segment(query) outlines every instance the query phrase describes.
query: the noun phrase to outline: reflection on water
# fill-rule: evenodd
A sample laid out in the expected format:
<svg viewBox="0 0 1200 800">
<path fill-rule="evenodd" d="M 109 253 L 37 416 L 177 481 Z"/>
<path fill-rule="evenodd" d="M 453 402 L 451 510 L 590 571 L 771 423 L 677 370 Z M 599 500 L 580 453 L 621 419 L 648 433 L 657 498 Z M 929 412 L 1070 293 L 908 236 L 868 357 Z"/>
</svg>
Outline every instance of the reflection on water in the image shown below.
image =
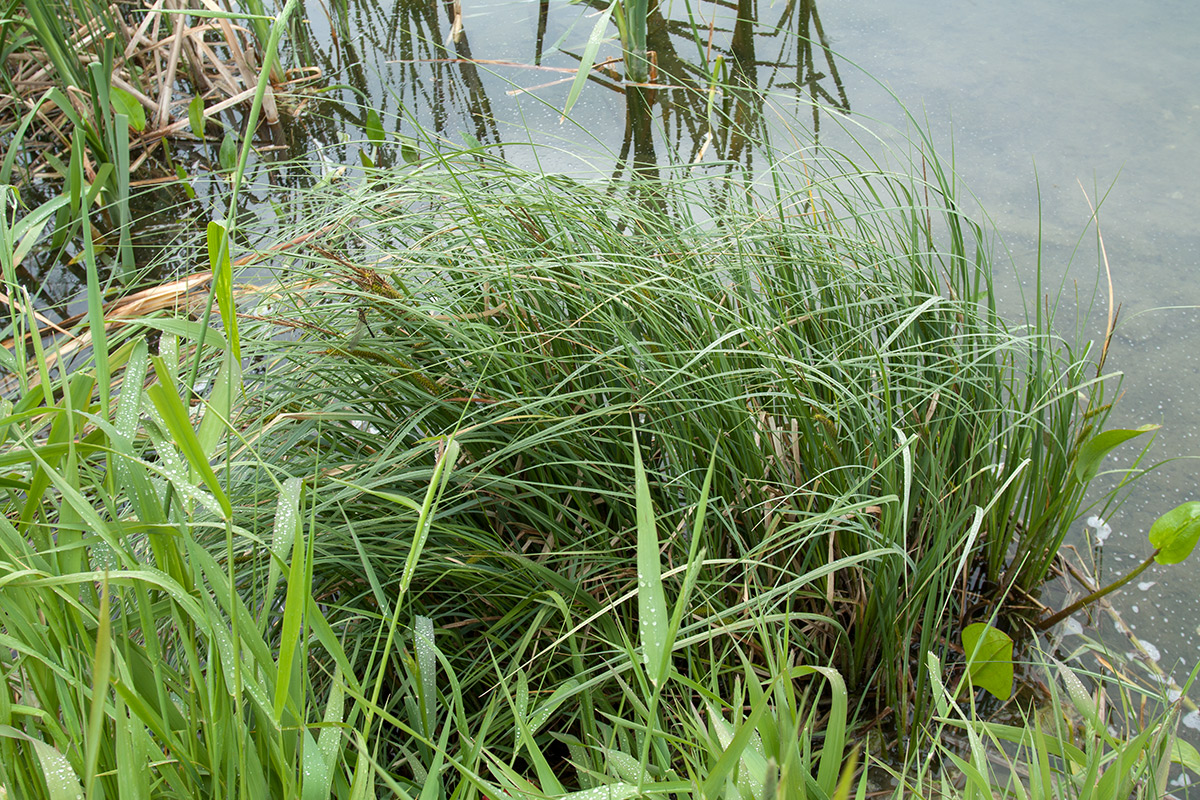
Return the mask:
<svg viewBox="0 0 1200 800">
<path fill-rule="evenodd" d="M 342 83 L 306 124 L 316 141 L 337 147 L 341 130 L 365 130 L 367 112 L 373 109 L 396 130 L 422 129 L 453 141 L 468 133 L 471 139 L 504 152 L 504 141 L 556 137 L 554 112 L 562 108 L 598 12 L 608 7 L 604 0 L 588 0 L 578 5 L 519 3 L 470 4 L 465 11 L 452 0 L 441 4 L 407 0 L 383 8 L 374 0 L 337 0 L 326 15 L 310 2 L 308 34 L 300 50 Z M 580 101 L 571 116 L 615 162 L 604 173 L 653 175 L 654 164 L 711 161 L 753 169 L 756 145 L 768 141 L 763 119 L 764 97 L 790 98 L 796 106 L 811 106 L 812 132 L 819 135 L 822 115 L 832 108 L 849 113 L 850 103 L 814 0 L 794 0 L 775 10 L 754 0 L 720 1 L 695 4 L 652 4 L 648 14 L 647 47 L 652 73 L 646 85 L 628 83 L 616 38 L 602 45 Z M 348 146 L 339 154 L 351 160 Z"/>
<path fill-rule="evenodd" d="M 503 158 L 534 159 L 541 167 L 579 169 L 583 157 L 593 177 L 637 178 L 652 203 L 660 167 L 686 164 L 748 176 L 771 139 L 764 112 L 767 101 L 793 118 L 811 118 L 812 134 L 819 135 L 824 114 L 850 112 L 849 99 L 814 0 L 792 0 L 778 9 L 758 0 L 702 0 L 698 3 L 650 4 L 645 39 L 652 72 L 644 85 L 629 82 L 613 26 L 601 46 L 583 92 L 565 124 L 559 119 L 599 12 L 609 7 L 606 0 L 584 0 L 578 4 L 492 0 L 464 5 L 459 0 L 302 0 L 302 11 L 286 40 L 285 64 L 314 67 L 323 80 L 290 97 L 293 115 L 284 110 L 281 129 L 257 131 L 251 172 L 239 199 L 243 235 L 269 236 L 274 225 L 279 189 L 300 189 L 321 178 L 310 170 L 286 165 L 292 159 L 325 164 L 328 175 L 366 163 L 386 169 L 406 157 L 390 133 L 414 139 L 430 136 L 487 148 Z M 186 185 L 150 185 L 135 192 L 137 265 L 156 265 L 157 272 L 140 274 L 141 282 L 169 279 L 171 269 L 186 272 L 203 267 L 203 252 L 177 254 L 166 264 L 160 253 L 227 212 L 229 184 L 218 168 L 223 137 L 236 146 L 247 134 L 243 112 L 230 107 L 215 120 L 206 143 L 172 141 L 162 175 L 186 174 Z M 47 248 L 26 260 L 20 276 L 47 309 L 69 305 L 87 281 L 82 262 Z M 102 260 L 108 256 L 107 233 L 118 229 L 97 213 L 97 242 Z M 512 142 L 546 144 L 536 155 Z M 33 204 L 49 198 L 28 193 Z M 374 133 L 382 126 L 386 143 Z"/>
</svg>

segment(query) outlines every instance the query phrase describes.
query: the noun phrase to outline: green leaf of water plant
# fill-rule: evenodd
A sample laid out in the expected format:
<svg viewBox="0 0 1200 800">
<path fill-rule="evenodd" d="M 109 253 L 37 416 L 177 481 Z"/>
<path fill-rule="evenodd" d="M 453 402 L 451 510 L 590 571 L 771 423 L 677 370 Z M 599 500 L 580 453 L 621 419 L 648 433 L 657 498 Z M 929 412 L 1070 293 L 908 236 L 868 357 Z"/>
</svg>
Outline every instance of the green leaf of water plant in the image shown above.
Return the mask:
<svg viewBox="0 0 1200 800">
<path fill-rule="evenodd" d="M 69 202 L 69 197 L 64 194 L 40 205 L 12 225 L 8 240 L 14 244 L 10 264 L 20 264 L 41 238 L 42 232 L 58 209 Z M 6 253 L 5 261 L 9 260 Z"/>
<path fill-rule="evenodd" d="M 188 181 L 188 174 L 185 168 L 182 164 L 176 164 L 175 171 L 180 184 L 189 200 L 193 200 L 197 197 L 195 191 Z"/>
<path fill-rule="evenodd" d="M 218 153 L 218 162 L 221 168 L 228 171 L 232 171 L 236 167 L 238 158 L 236 137 L 232 132 L 226 131 L 219 148 Z"/>
<path fill-rule="evenodd" d="M 327 774 L 331 775 L 341 744 L 342 731 L 341 727 L 344 717 L 344 708 L 345 692 L 340 668 L 336 667 L 323 720 L 324 724 L 318 736 L 317 745 L 321 752 L 324 761 Z"/>
<path fill-rule="evenodd" d="M 460 131 L 460 136 L 466 146 L 469 150 L 483 150 L 484 146 L 479 140 L 479 139 L 469 132 L 465 131 Z"/>
<path fill-rule="evenodd" d="M 422 732 L 431 737 L 435 734 L 437 726 L 437 657 L 433 621 L 430 617 L 416 615 L 413 628 L 413 645 L 416 652 L 416 662 L 421 677 L 418 687 Z"/>
<path fill-rule="evenodd" d="M 127 115 L 130 127 L 139 132 L 145 130 L 146 122 L 145 109 L 133 94 L 114 85 L 110 90 L 110 102 L 115 113 Z"/>
<path fill-rule="evenodd" d="M 88 718 L 88 740 L 86 746 L 85 769 L 85 781 L 90 797 L 94 790 L 100 746 L 103 734 L 102 729 L 105 718 L 105 706 L 108 694 L 109 680 L 112 666 L 110 597 L 111 591 L 106 572 L 101 588 L 100 603 L 93 667 L 93 695 Z"/>
<path fill-rule="evenodd" d="M 1191 554 L 1200 538 L 1200 502 L 1192 501 L 1181 505 L 1159 517 L 1152 526 L 1148 536 L 1150 544 L 1159 550 L 1154 559 L 1160 564 L 1167 565 L 1180 563 Z"/>
<path fill-rule="evenodd" d="M 601 787 L 576 791 L 562 795 L 561 800 L 627 800 L 640 794 L 638 787 L 621 781 L 606 784 Z M 647 786 L 652 784 L 643 784 L 643 789 Z"/>
<path fill-rule="evenodd" d="M 380 116 L 375 109 L 372 108 L 367 110 L 364 126 L 365 132 L 369 142 L 375 145 L 380 145 L 385 141 L 386 135 Z"/>
<path fill-rule="evenodd" d="M 194 136 L 203 142 L 205 139 L 205 129 L 206 125 L 203 112 L 205 107 L 204 101 L 201 96 L 197 95 L 189 102 L 188 109 L 188 117 L 191 130 Z"/>
<path fill-rule="evenodd" d="M 1103 431 L 1089 439 L 1079 450 L 1073 474 L 1079 482 L 1085 485 L 1095 478 L 1101 463 L 1109 452 L 1121 444 L 1144 433 L 1156 430 L 1161 426 L 1155 424 L 1147 424 L 1135 429 L 1114 429 Z"/>
<path fill-rule="evenodd" d="M 161 356 L 153 358 L 155 370 L 160 380 L 146 390 L 175 443 L 183 453 L 190 467 L 198 473 L 219 504 L 224 517 L 228 519 L 232 517 L 232 506 L 198 441 L 188 414 L 175 390 L 170 380 L 168 369 Z"/>
<path fill-rule="evenodd" d="M 1171 755 L 1170 760 L 1174 763 L 1178 764 L 1195 773 L 1200 774 L 1200 754 L 1194 746 L 1180 739 L 1175 739 L 1172 743 Z"/>
<path fill-rule="evenodd" d="M 302 528 L 297 527 L 294 539 L 286 590 L 278 660 L 277 679 L 273 701 L 274 721 L 281 723 L 289 695 L 293 661 L 299 654 L 304 616 L 310 585 L 306 580 L 308 554 Z"/>
<path fill-rule="evenodd" d="M 963 648 L 967 658 L 967 669 L 971 683 L 978 688 L 983 688 L 1000 700 L 1006 700 L 1011 696 L 1014 678 L 1013 653 L 1013 641 L 1007 634 L 985 623 L 974 623 L 963 629 L 962 636 Z"/>
<path fill-rule="evenodd" d="M 604 39 L 609 19 L 617 0 L 613 0 L 605 10 L 600 14 L 584 49 L 575 79 L 572 84 L 560 120 L 565 119 L 581 93 L 595 63 L 596 56 L 601 43 Z"/>
<path fill-rule="evenodd" d="M 713 798 L 721 796 L 720 788 L 734 769 L 741 765 L 751 747 L 751 741 L 756 731 L 760 719 L 767 708 L 771 693 L 765 693 L 753 703 L 745 719 L 741 721 L 732 739 L 727 743 L 722 743 L 724 750 L 717 762 L 710 770 L 701 788 L 701 795 L 706 798 Z"/>
<path fill-rule="evenodd" d="M 420 157 L 416 140 L 411 137 L 400 136 L 400 151 L 402 160 L 406 163 L 413 164 L 420 162 Z"/>
<path fill-rule="evenodd" d="M 653 506 L 646 476 L 635 436 L 634 441 L 634 453 L 637 529 L 637 558 L 639 630 L 645 664 L 649 678 L 655 686 L 660 686 L 667 670 L 666 649 L 668 618 L 662 582 L 658 540 Z"/>
<path fill-rule="evenodd" d="M 272 558 L 269 563 L 267 583 L 265 587 L 264 614 L 274 613 L 274 596 L 281 571 L 280 564 L 287 564 L 288 553 L 293 549 L 294 541 L 301 531 L 302 521 L 300 507 L 303 494 L 303 484 L 300 478 L 293 477 L 285 480 L 279 492 L 270 547 Z"/>
<path fill-rule="evenodd" d="M 304 746 L 303 757 L 303 780 L 301 800 L 325 800 L 330 796 L 329 792 L 332 778 L 327 766 L 325 755 L 309 730 L 306 727 L 303 731 Z"/>
<path fill-rule="evenodd" d="M 215 381 L 207 398 L 207 404 L 197 434 L 202 449 L 210 458 L 215 455 L 216 449 L 228 427 L 231 414 L 233 397 L 241 390 L 241 363 L 235 355 L 227 351 L 222 357 Z"/>
</svg>

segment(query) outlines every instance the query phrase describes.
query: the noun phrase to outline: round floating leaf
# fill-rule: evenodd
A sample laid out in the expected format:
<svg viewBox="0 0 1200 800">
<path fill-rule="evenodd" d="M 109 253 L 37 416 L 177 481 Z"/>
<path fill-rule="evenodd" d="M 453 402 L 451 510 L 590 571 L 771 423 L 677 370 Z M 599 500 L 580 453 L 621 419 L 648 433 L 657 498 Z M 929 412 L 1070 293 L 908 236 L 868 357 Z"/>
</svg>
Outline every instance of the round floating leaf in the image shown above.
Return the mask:
<svg viewBox="0 0 1200 800">
<path fill-rule="evenodd" d="M 984 623 L 973 623 L 965 628 L 962 633 L 963 648 L 966 655 L 969 680 L 975 687 L 984 689 L 1002 701 L 1008 699 L 1012 693 L 1014 678 L 1013 653 L 1013 641 L 1007 634 Z"/>
<path fill-rule="evenodd" d="M 1200 502 L 1193 501 L 1183 504 L 1161 516 L 1152 526 L 1149 533 L 1149 543 L 1158 550 L 1155 560 L 1160 564 L 1167 565 L 1180 563 L 1190 555 L 1200 538 Z"/>
</svg>

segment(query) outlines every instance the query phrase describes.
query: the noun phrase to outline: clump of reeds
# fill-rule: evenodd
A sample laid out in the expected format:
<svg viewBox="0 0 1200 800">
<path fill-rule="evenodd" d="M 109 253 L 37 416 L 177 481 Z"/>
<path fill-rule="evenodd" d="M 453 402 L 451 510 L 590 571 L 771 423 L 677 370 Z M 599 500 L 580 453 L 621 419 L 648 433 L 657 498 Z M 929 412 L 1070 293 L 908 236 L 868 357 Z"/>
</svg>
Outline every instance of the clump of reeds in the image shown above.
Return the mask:
<svg viewBox="0 0 1200 800">
<path fill-rule="evenodd" d="M 705 555 L 682 633 L 724 650 L 765 620 L 783 627 L 798 662 L 836 668 L 863 706 L 904 715 L 922 708 L 931 691 L 913 654 L 948 653 L 960 627 L 1006 613 L 1037 591 L 1085 490 L 1071 469 L 1079 441 L 1104 416 L 1094 362 L 1055 335 L 1041 314 L 1010 328 L 995 306 L 988 253 L 976 228 L 958 214 L 947 181 L 924 187 L 902 177 L 847 176 L 845 163 L 808 163 L 809 178 L 771 196 L 730 196 L 712 208 L 704 185 L 677 180 L 649 207 L 614 191 L 472 158 L 372 177 L 362 191 L 306 200 L 317 220 L 344 219 L 291 260 L 261 317 L 288 334 L 268 344 L 256 334 L 262 368 L 251 393 L 262 424 L 247 445 L 283 473 L 338 476 L 315 503 L 317 591 L 351 617 L 379 613 L 410 549 L 411 512 L 395 502 L 429 480 L 439 442 L 452 435 L 462 453 L 417 569 L 412 609 L 453 634 L 458 666 L 467 673 L 501 641 L 560 681 L 620 648 L 632 619 L 623 600 L 635 589 L 633 475 L 635 446 L 644 458 L 666 565 L 680 567 L 694 547 Z M 715 459 L 705 520 L 689 535 L 709 459 Z M 915 198 L 939 197 L 941 205 L 917 207 Z"/>
<path fill-rule="evenodd" d="M 985 256 L 968 250 L 973 230 L 947 209 L 940 236 L 902 179 L 879 179 L 893 212 L 866 211 L 833 177 L 768 198 L 723 193 L 720 215 L 705 214 L 706 187 L 679 182 L 656 194 L 652 206 L 566 178 L 532 174 L 470 155 L 371 179 L 359 192 L 309 193 L 295 210 L 312 222 L 264 253 L 288 268 L 242 307 L 237 358 L 228 257 L 212 251 L 223 331 L 140 304 L 104 308 L 94 251 L 87 250 L 88 310 L 63 340 L 47 337 L 26 293 L 11 283 L 5 339 L 17 343 L 3 360 L 12 380 L 0 412 L 0 630 L 5 646 L 0 699 L 0 784 L 14 796 L 465 797 L 723 796 L 840 797 L 867 788 L 856 766 L 880 757 L 850 744 L 849 731 L 891 704 L 902 720 L 936 710 L 938 727 L 912 731 L 911 759 L 898 769 L 896 796 L 1001 795 L 1015 786 L 987 741 L 1012 740 L 1024 748 L 1013 773 L 1032 796 L 1073 796 L 1104 773 L 1115 794 L 1162 787 L 1171 753 L 1184 760 L 1168 711 L 1121 737 L 1066 672 L 1060 677 L 1086 725 L 983 726 L 968 707 L 952 641 L 965 621 L 1007 618 L 1006 598 L 1041 578 L 1019 565 L 1056 547 L 1061 528 L 1034 520 L 1039 488 L 1023 481 L 1031 458 L 1068 494 L 1075 439 L 1101 417 L 1074 402 L 1099 403 L 1070 349 L 1039 326 L 1010 332 L 996 313 Z M 10 276 L 20 238 L 3 218 L 0 266 Z M 949 726 L 969 729 L 964 749 L 931 742 Z M 934 769 L 937 757 L 961 767 L 964 782 Z"/>
</svg>

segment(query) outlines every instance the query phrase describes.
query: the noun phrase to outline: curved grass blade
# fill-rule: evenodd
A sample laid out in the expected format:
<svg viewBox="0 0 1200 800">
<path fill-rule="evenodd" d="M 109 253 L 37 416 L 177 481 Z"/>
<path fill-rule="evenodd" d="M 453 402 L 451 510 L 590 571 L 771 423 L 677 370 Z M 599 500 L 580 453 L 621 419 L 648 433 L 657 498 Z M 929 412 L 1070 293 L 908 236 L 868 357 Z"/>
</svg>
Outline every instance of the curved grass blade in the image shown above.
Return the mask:
<svg viewBox="0 0 1200 800">
<path fill-rule="evenodd" d="M 613 0 L 609 5 L 600 15 L 594 27 L 586 45 L 579 66 L 578 71 L 570 89 L 561 117 L 560 122 L 566 118 L 581 93 L 595 63 L 596 56 L 600 46 L 604 40 L 609 20 L 617 0 Z"/>
</svg>

